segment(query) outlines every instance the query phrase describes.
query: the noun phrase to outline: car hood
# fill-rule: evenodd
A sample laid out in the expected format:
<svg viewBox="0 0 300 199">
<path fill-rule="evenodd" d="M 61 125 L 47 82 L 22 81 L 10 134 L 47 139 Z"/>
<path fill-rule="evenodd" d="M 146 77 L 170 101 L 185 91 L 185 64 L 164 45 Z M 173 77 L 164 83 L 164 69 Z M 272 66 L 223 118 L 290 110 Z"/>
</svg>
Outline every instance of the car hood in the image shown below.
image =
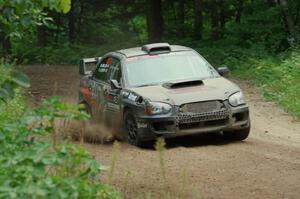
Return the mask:
<svg viewBox="0 0 300 199">
<path fill-rule="evenodd" d="M 217 77 L 219 78 L 215 78 L 202 80 L 203 84 L 202 85 L 182 87 L 180 88 L 167 88 L 160 85 L 131 88 L 130 90 L 143 97 L 152 101 L 157 101 L 169 103 L 176 105 L 201 101 L 217 100 L 221 100 L 223 101 L 227 99 L 232 94 L 240 90 L 240 89 L 237 85 L 222 77 Z"/>
</svg>

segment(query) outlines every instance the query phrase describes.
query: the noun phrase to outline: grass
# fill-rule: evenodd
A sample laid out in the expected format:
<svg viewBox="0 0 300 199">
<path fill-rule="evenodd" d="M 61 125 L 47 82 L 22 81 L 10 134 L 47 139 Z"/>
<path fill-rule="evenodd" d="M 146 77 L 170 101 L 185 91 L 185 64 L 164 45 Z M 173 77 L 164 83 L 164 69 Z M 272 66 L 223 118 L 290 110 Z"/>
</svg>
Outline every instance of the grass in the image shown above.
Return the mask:
<svg viewBox="0 0 300 199">
<path fill-rule="evenodd" d="M 300 49 L 293 49 L 293 50 L 286 52 L 282 54 L 277 57 L 272 56 L 268 56 L 261 58 L 251 57 L 247 59 L 247 62 L 241 63 L 241 69 L 233 69 L 233 75 L 241 78 L 250 80 L 260 87 L 262 92 L 263 96 L 268 100 L 274 101 L 281 106 L 288 112 L 294 116 L 300 118 L 300 55 Z"/>
<path fill-rule="evenodd" d="M 295 47 L 280 53 L 269 52 L 269 49 L 263 46 L 257 45 L 247 48 L 242 48 L 236 45 L 232 45 L 220 41 L 221 42 L 208 43 L 194 44 L 194 48 L 201 54 L 211 63 L 217 68 L 222 65 L 228 66 L 231 70 L 233 76 L 250 81 L 261 89 L 262 95 L 268 100 L 275 102 L 299 120 L 300 116 L 300 48 Z"/>
</svg>

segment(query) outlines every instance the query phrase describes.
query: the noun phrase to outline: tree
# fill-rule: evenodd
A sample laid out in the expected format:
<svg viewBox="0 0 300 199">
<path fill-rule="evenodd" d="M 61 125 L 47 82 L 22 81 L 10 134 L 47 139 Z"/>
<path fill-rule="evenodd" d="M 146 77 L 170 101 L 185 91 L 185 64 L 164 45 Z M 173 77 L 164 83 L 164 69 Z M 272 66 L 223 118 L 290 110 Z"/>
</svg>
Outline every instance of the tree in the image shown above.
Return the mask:
<svg viewBox="0 0 300 199">
<path fill-rule="evenodd" d="M 241 17 L 242 14 L 244 1 L 242 0 L 238 0 L 237 6 L 235 19 L 236 23 L 240 23 Z"/>
<path fill-rule="evenodd" d="M 288 4 L 286 0 L 278 0 L 278 3 L 281 7 L 282 5 L 282 11 L 287 27 L 289 34 L 295 39 L 296 43 L 300 42 L 300 35 L 299 35 L 295 26 L 294 21 L 291 15 L 290 14 L 289 7 L 288 9 Z"/>
<path fill-rule="evenodd" d="M 219 0 L 218 4 L 219 12 L 219 26 L 223 29 L 225 26 L 226 21 L 227 17 L 226 8 L 227 10 L 226 6 L 227 6 L 225 2 L 223 1 L 225 0 Z"/>
<path fill-rule="evenodd" d="M 194 3 L 195 4 L 194 11 L 194 37 L 198 39 L 202 39 L 203 27 L 203 16 L 202 12 L 203 8 L 203 4 L 202 0 L 195 0 Z"/>
<path fill-rule="evenodd" d="M 149 42 L 160 42 L 162 38 L 163 34 L 163 27 L 164 23 L 162 13 L 162 4 L 161 0 L 147 0 L 148 9 L 147 12 L 147 20 L 148 38 Z"/>
<path fill-rule="evenodd" d="M 218 5 L 216 0 L 212 0 L 210 3 L 210 10 L 211 26 L 211 37 L 213 40 L 217 40 L 220 39 L 219 22 Z"/>
<path fill-rule="evenodd" d="M 0 1 L 0 9 L 1 13 L 0 22 L 1 31 L 0 34 L 0 38 L 2 42 L 2 47 L 6 53 L 10 53 L 12 45 L 11 44 L 11 38 L 22 38 L 23 32 L 30 31 L 38 25 L 42 25 L 46 17 L 46 13 L 42 12 L 44 8 L 48 7 L 53 10 L 60 12 L 67 13 L 70 9 L 70 0 L 37 0 L 33 1 L 23 0 L 14 1 L 7 0 Z"/>
<path fill-rule="evenodd" d="M 70 11 L 68 15 L 69 22 L 68 27 L 69 25 L 68 29 L 69 27 L 69 40 L 71 43 L 74 42 L 75 38 L 75 12 L 74 14 L 75 10 L 74 12 L 75 8 L 75 1 L 77 0 L 72 0 L 71 2 Z"/>
<path fill-rule="evenodd" d="M 179 36 L 183 37 L 185 34 L 185 0 L 179 0 L 178 11 L 178 28 L 179 26 L 178 32 Z"/>
</svg>

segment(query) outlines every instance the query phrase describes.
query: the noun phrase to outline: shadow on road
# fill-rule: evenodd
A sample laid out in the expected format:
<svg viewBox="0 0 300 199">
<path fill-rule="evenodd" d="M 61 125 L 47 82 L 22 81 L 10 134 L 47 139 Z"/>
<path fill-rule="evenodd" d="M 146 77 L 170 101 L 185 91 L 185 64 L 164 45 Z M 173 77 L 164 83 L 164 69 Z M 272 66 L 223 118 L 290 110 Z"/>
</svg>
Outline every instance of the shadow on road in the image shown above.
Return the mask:
<svg viewBox="0 0 300 199">
<path fill-rule="evenodd" d="M 164 140 L 166 141 L 166 146 L 168 149 L 178 147 L 194 147 L 212 145 L 225 145 L 231 143 L 223 138 L 221 134 L 216 134 L 203 134 L 188 136 L 178 137 Z"/>
<path fill-rule="evenodd" d="M 165 139 L 166 145 L 165 144 L 166 149 L 171 149 L 179 147 L 193 148 L 194 147 L 216 146 L 230 145 L 235 144 L 251 144 L 251 142 L 235 141 L 225 140 L 221 134 L 213 133 L 209 133 L 211 134 L 201 134 L 197 135 L 183 136 L 172 138 Z M 130 146 L 130 144 L 123 140 L 117 140 L 113 140 L 101 142 L 91 142 L 87 141 L 87 143 L 99 144 L 108 146 L 112 146 L 114 142 L 115 141 L 117 141 L 125 145 L 126 145 Z M 144 144 L 144 146 L 140 148 L 135 146 L 131 146 L 132 147 L 143 150 L 155 150 L 155 142 L 153 141 L 154 142 L 149 142 Z"/>
<path fill-rule="evenodd" d="M 174 138 L 165 139 L 167 149 L 170 149 L 178 147 L 185 147 L 190 148 L 195 147 L 199 147 L 212 145 L 217 146 L 232 144 L 242 144 L 247 142 L 237 141 L 235 142 L 224 139 L 221 134 L 215 133 L 216 134 L 209 133 L 211 134 L 203 134 L 187 136 L 183 136 Z M 154 148 L 155 143 L 149 143 L 147 147 L 146 145 L 143 149 L 150 150 L 155 150 L 155 146 Z"/>
</svg>

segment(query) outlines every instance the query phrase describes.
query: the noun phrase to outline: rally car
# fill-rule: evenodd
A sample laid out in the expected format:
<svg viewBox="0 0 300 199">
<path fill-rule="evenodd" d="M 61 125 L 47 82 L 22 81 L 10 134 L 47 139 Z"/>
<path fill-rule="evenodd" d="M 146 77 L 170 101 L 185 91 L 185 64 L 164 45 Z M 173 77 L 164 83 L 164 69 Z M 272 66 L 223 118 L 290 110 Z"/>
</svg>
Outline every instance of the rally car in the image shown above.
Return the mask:
<svg viewBox="0 0 300 199">
<path fill-rule="evenodd" d="M 221 67 L 216 70 L 213 66 L 194 50 L 187 47 L 165 43 L 155 43 L 133 48 L 120 50 L 108 53 L 102 57 L 84 59 L 80 60 L 80 67 L 79 72 L 81 76 L 79 94 L 79 102 L 85 105 L 87 112 L 101 121 L 124 130 L 125 138 L 133 145 L 142 146 L 145 142 L 154 140 L 158 137 L 165 137 L 165 138 L 205 133 L 221 133 L 225 138 L 233 140 L 243 140 L 248 137 L 250 130 L 249 108 L 246 103 L 241 89 L 235 84 L 223 77 L 229 72 L 228 67 Z M 86 70 L 88 64 L 95 64 L 94 69 L 90 71 Z"/>
</svg>

